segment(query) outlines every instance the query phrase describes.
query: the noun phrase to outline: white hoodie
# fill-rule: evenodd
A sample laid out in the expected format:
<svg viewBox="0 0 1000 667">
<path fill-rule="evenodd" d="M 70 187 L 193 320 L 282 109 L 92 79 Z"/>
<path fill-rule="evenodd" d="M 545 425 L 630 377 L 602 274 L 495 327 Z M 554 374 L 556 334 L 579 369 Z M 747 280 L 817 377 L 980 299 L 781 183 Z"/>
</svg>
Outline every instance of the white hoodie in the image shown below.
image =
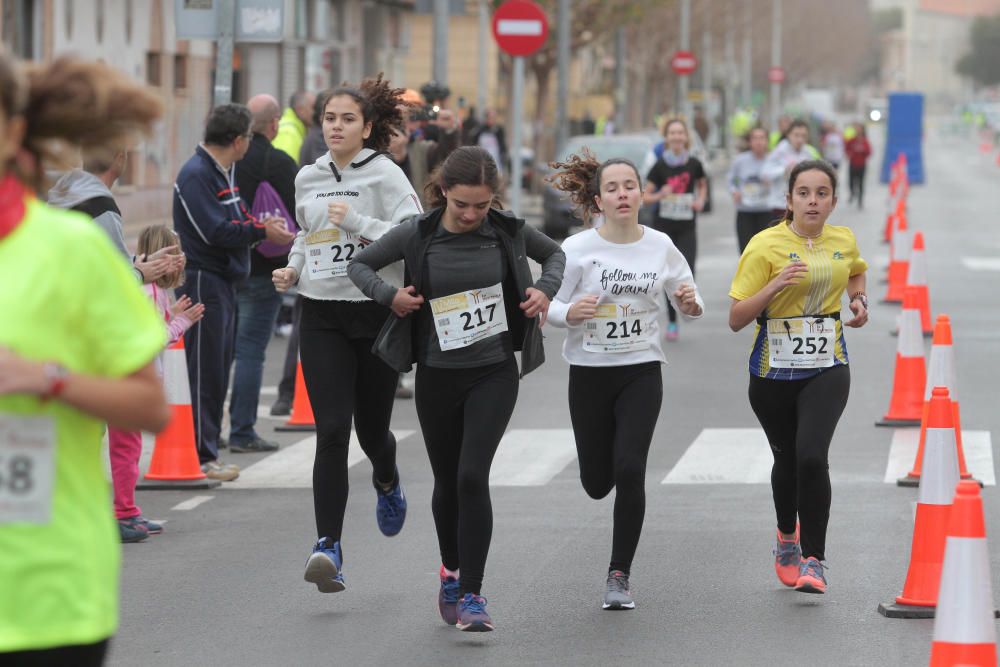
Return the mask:
<svg viewBox="0 0 1000 667">
<path fill-rule="evenodd" d="M 296 219 L 301 230 L 296 237 L 289 255 L 288 266 L 295 269 L 299 276 L 298 292 L 308 298 L 319 300 L 364 301 L 368 300 L 346 275 L 346 266 L 355 251 L 377 239 L 407 218 L 422 212 L 419 200 L 404 172 L 387 156 L 366 148 L 358 153 L 347 168 L 341 170 L 333 163 L 330 153 L 323 154 L 314 164 L 302 168 L 295 180 L 296 200 Z M 341 243 L 351 244 L 336 254 L 343 263 L 343 275 L 310 276 L 309 262 L 313 262 L 319 247 L 331 243 L 309 244 L 306 239 L 323 230 L 339 231 Z M 351 208 L 338 230 L 328 219 L 328 205 L 337 201 L 348 203 Z M 379 270 L 379 275 L 389 284 L 403 285 L 403 267 L 401 261 Z"/>
</svg>

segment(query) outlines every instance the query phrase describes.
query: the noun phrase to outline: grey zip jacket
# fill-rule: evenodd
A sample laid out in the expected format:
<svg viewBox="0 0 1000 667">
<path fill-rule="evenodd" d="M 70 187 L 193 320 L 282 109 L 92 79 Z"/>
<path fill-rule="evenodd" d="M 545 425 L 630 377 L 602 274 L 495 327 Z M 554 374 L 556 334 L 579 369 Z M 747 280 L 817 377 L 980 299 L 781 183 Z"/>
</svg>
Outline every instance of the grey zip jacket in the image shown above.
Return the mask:
<svg viewBox="0 0 1000 667">
<path fill-rule="evenodd" d="M 551 300 L 560 288 L 566 261 L 565 255 L 558 244 L 508 211 L 491 209 L 482 224 L 489 225 L 497 233 L 509 270 L 504 286 L 505 305 L 514 351 L 521 351 L 521 378 L 544 363 L 543 342 L 538 318 L 526 318 L 518 305 L 527 299 L 526 291 L 530 286 L 542 292 Z M 363 294 L 383 305 L 390 306 L 399 287 L 413 285 L 420 294 L 424 259 L 443 216 L 444 208 L 437 208 L 423 214 L 411 217 L 392 229 L 354 256 L 348 268 L 348 276 Z M 393 368 L 401 372 L 409 371 L 414 361 L 415 338 L 414 313 L 402 319 L 391 313 L 373 346 L 373 352 Z M 403 285 L 389 285 L 378 275 L 377 270 L 403 259 L 405 268 Z M 528 257 L 542 264 L 542 273 L 538 281 L 533 281 Z"/>
</svg>

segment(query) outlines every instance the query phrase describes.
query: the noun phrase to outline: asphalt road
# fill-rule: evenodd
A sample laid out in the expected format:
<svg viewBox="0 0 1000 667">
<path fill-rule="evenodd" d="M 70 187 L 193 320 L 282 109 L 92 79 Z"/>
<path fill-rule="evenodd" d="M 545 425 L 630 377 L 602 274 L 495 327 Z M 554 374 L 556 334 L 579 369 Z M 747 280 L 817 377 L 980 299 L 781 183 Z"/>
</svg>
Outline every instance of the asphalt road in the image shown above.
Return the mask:
<svg viewBox="0 0 1000 667">
<path fill-rule="evenodd" d="M 682 324 L 680 341 L 668 345 L 663 407 L 648 465 L 646 525 L 632 572 L 636 611 L 612 613 L 600 609 L 610 545 L 612 499 L 590 501 L 580 486 L 566 403 L 567 366 L 560 356 L 561 331 L 547 329 L 547 364 L 522 381 L 519 402 L 493 472 L 494 534 L 484 591 L 498 631 L 469 635 L 443 625 L 435 611 L 439 560 L 429 507 L 432 481 L 412 401 L 397 400 L 392 423 L 400 438 L 399 466 L 411 509 L 402 534 L 386 539 L 376 531 L 369 464 L 355 456 L 344 536 L 346 592 L 324 596 L 302 580 L 304 562 L 315 539 L 310 481 L 311 461 L 308 435 L 273 433 L 274 419 L 261 418 L 260 432 L 284 444 L 276 455 L 229 455 L 245 469 L 240 479 L 212 491 L 143 491 L 138 498 L 146 516 L 168 520 L 164 534 L 124 548 L 121 630 L 112 643 L 112 665 L 280 665 L 325 664 L 388 665 L 646 665 L 926 665 L 931 645 L 932 620 L 886 620 L 875 608 L 900 593 L 908 564 L 916 491 L 885 482 L 911 462 L 912 431 L 873 427 L 889 405 L 896 340 L 890 336 L 899 307 L 877 304 L 888 247 L 880 243 L 886 188 L 877 184 L 873 160 L 866 209 L 848 208 L 845 196 L 831 222 L 852 226 L 870 266 L 871 324 L 848 333 L 853 389 L 831 451 L 834 498 L 828 545 L 830 591 L 824 596 L 798 594 L 780 585 L 773 574 L 773 510 L 768 482 L 769 452 L 746 400 L 746 357 L 753 332 L 728 330 L 728 287 L 737 259 L 732 208 L 716 173 L 715 212 L 700 219 L 698 281 L 708 309 L 702 321 Z M 932 309 L 952 317 L 963 422 L 972 471 L 987 482 L 984 494 L 995 592 L 1000 565 L 1000 524 L 990 434 L 1000 431 L 997 397 L 1000 336 L 995 282 L 1000 276 L 1000 232 L 997 223 L 999 167 L 970 141 L 941 140 L 931 128 L 926 149 L 928 184 L 911 189 L 909 224 L 925 233 Z M 276 385 L 285 341 L 277 338 L 269 349 L 265 385 Z"/>
</svg>

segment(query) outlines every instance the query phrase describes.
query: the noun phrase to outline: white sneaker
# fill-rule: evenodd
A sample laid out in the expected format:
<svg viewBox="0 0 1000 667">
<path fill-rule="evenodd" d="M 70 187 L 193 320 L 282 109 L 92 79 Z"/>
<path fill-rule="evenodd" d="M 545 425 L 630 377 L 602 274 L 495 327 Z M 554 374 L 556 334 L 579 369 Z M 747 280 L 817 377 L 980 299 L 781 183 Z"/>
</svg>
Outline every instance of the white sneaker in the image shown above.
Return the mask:
<svg viewBox="0 0 1000 667">
<path fill-rule="evenodd" d="M 232 481 L 239 477 L 240 468 L 233 464 L 224 464 L 219 460 L 207 462 L 201 465 L 201 469 L 207 478 L 222 481 Z"/>
</svg>

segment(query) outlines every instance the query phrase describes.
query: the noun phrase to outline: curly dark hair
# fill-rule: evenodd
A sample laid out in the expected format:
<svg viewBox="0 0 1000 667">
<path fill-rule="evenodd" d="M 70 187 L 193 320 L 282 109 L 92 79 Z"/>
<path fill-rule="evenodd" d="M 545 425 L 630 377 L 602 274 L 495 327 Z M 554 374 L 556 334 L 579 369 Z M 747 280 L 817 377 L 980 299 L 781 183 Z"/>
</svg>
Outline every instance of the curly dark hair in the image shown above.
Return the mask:
<svg viewBox="0 0 1000 667">
<path fill-rule="evenodd" d="M 552 162 L 548 165 L 556 171 L 545 179 L 556 189 L 569 194 L 579 216 L 586 225 L 590 223 L 594 215 L 600 213 L 595 197 L 600 196 L 600 182 L 604 170 L 611 165 L 625 164 L 635 171 L 637 179 L 642 182 L 638 169 L 633 162 L 625 158 L 611 158 L 602 163 L 598 161 L 595 155 L 588 148 L 584 148 L 581 155 L 571 155 L 563 162 Z"/>
<path fill-rule="evenodd" d="M 380 72 L 375 79 L 368 78 L 362 81 L 360 85 L 355 86 L 346 82 L 331 91 L 326 98 L 326 102 L 337 96 L 350 96 L 360 107 L 363 122 L 372 122 L 372 129 L 368 138 L 364 140 L 363 146 L 378 151 L 388 150 L 393 127 L 405 122 L 400 106 L 404 103 L 402 97 L 405 91 L 403 88 L 394 88 L 383 78 L 384 74 Z"/>
</svg>

